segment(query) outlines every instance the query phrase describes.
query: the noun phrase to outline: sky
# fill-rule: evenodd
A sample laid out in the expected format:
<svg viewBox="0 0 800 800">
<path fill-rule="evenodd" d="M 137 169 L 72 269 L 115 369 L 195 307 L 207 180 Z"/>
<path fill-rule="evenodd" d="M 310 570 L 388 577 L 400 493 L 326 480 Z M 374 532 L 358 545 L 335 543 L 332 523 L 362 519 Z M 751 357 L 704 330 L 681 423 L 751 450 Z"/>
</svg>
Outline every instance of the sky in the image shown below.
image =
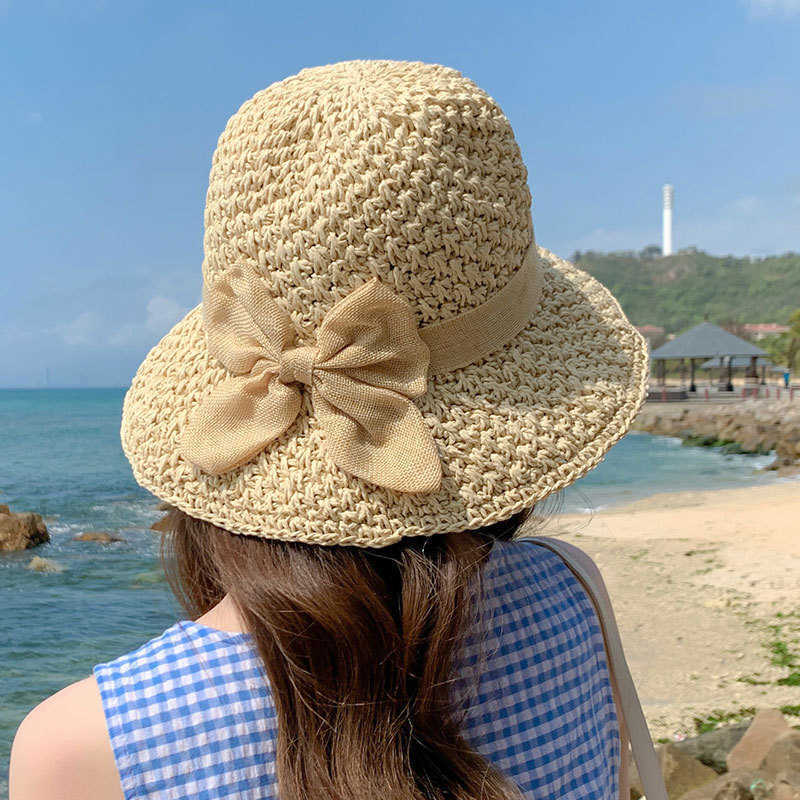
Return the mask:
<svg viewBox="0 0 800 800">
<path fill-rule="evenodd" d="M 800 249 L 800 85 L 800 0 L 674 0 L 670 2 L 543 0 L 356 2 L 352 0 L 287 2 L 160 2 L 79 0 L 0 0 L 0 279 L 0 387 L 73 386 L 126 386 L 146 352 L 200 299 L 203 204 L 212 152 L 227 119 L 251 94 L 305 67 L 357 58 L 385 58 L 443 63 L 461 70 L 496 99 L 512 123 L 528 167 L 537 242 L 567 258 L 576 250 L 636 249 L 660 242 L 661 186 L 667 181 L 675 185 L 675 248 L 695 246 L 713 253 L 760 256 Z"/>
</svg>

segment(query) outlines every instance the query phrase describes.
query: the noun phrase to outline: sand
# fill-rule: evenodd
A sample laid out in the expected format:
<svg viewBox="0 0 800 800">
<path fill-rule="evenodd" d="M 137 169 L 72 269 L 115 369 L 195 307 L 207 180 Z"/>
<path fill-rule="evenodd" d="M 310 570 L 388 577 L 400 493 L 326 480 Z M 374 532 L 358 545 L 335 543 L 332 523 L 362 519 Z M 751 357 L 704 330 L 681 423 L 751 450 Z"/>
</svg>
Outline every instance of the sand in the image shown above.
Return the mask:
<svg viewBox="0 0 800 800">
<path fill-rule="evenodd" d="M 723 491 L 664 494 L 588 516 L 575 514 L 552 516 L 541 533 L 565 538 L 587 551 L 601 568 L 613 602 L 628 660 L 654 738 L 672 738 L 695 733 L 695 720 L 720 711 L 734 714 L 750 707 L 797 706 L 800 713 L 800 484 L 797 480 L 763 486 Z M 800 724 L 800 714 L 789 720 Z"/>
</svg>

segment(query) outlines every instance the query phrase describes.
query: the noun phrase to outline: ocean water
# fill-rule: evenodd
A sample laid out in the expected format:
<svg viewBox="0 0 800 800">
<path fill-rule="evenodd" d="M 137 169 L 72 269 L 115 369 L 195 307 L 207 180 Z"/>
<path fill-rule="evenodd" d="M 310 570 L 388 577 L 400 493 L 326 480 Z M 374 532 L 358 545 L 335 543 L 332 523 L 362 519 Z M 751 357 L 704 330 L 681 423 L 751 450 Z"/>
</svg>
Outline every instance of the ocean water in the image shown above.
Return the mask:
<svg viewBox="0 0 800 800">
<path fill-rule="evenodd" d="M 15 728 L 33 705 L 68 684 L 90 674 L 92 666 L 128 651 L 161 632 L 182 615 L 163 578 L 158 562 L 158 536 L 148 529 L 160 516 L 155 498 L 136 485 L 120 447 L 118 432 L 124 391 L 116 389 L 96 390 L 0 390 L 0 501 L 15 510 L 35 510 L 46 518 L 52 541 L 29 552 L 0 554 L 0 736 L 0 796 L 5 796 L 8 757 Z M 759 470 L 771 457 L 729 456 L 705 449 L 681 447 L 679 440 L 633 433 L 616 445 L 600 466 L 564 493 L 559 504 L 564 511 L 585 511 L 645 497 L 656 492 L 734 487 L 774 480 L 771 474 Z M 70 541 L 75 534 L 94 530 L 108 531 L 126 541 L 112 544 Z M 57 561 L 63 573 L 36 573 L 25 568 L 34 554 Z"/>
</svg>

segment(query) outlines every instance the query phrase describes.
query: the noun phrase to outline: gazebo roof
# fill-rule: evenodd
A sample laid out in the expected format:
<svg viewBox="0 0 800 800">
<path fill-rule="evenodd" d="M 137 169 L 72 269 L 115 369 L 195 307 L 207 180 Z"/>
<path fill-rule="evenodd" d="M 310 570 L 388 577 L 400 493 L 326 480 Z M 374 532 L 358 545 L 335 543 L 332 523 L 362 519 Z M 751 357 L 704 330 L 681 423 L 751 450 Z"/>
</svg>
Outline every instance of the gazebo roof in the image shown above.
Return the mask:
<svg viewBox="0 0 800 800">
<path fill-rule="evenodd" d="M 650 356 L 653 360 L 691 358 L 709 358 L 723 356 L 766 356 L 767 352 L 747 341 L 734 335 L 718 326 L 708 322 L 704 322 L 694 327 L 653 351 Z"/>
</svg>

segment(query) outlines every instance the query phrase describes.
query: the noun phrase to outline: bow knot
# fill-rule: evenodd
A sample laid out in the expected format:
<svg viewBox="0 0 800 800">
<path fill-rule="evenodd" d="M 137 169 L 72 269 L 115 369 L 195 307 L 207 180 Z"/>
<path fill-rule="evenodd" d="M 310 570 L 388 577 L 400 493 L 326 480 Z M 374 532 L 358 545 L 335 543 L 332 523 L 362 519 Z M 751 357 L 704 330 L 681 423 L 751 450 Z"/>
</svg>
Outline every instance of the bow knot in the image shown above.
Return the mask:
<svg viewBox="0 0 800 800">
<path fill-rule="evenodd" d="M 441 461 L 429 428 L 413 400 L 426 392 L 430 352 L 421 337 L 409 304 L 373 277 L 332 306 L 318 328 L 315 346 L 295 346 L 295 332 L 290 315 L 268 292 L 258 271 L 233 268 L 218 282 L 204 285 L 203 318 L 208 350 L 231 373 L 197 405 L 179 442 L 181 454 L 202 471 L 218 476 L 250 460 L 290 427 L 302 408 L 300 383 L 310 387 L 314 418 L 322 431 L 326 453 L 343 471 L 401 493 L 437 491 L 441 482 Z"/>
<path fill-rule="evenodd" d="M 301 346 L 288 349 L 280 354 L 278 380 L 285 384 L 296 382 L 311 386 L 312 382 L 312 374 L 315 360 L 318 354 L 318 349 L 313 346 Z"/>
</svg>

